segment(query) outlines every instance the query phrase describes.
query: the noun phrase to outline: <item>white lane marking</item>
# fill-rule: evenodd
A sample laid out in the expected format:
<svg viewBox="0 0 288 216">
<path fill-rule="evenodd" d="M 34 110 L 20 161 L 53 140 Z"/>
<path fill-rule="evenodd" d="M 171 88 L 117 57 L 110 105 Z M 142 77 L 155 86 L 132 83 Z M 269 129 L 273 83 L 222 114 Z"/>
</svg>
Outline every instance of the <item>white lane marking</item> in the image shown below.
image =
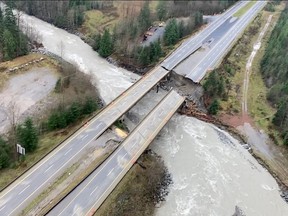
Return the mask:
<svg viewBox="0 0 288 216">
<path fill-rule="evenodd" d="M 111 174 L 114 169 L 115 168 L 112 168 L 107 175 L 108 176 Z"/>
<path fill-rule="evenodd" d="M 177 54 L 177 53 L 181 53 L 186 51 L 187 47 L 188 47 L 194 44 L 194 43 L 198 43 L 202 38 L 207 36 L 208 35 L 212 32 L 216 30 L 219 26 L 223 24 L 226 19 L 225 18 L 225 17 L 229 18 L 231 16 L 237 11 L 245 5 L 246 3 L 245 2 L 242 6 L 242 3 L 234 6 L 228 10 L 216 19 L 213 23 L 213 25 L 210 25 L 194 37 L 193 37 L 187 41 L 186 41 L 175 51 L 167 58 L 164 61 L 165 63 L 170 62 L 171 64 L 168 63 L 168 69 L 172 63 L 172 66 L 176 60 L 177 61 L 179 60 L 175 58 L 175 56 L 178 57 Z M 224 20 L 223 18 L 224 16 Z"/>
<path fill-rule="evenodd" d="M 162 110 L 159 115 L 162 116 L 162 115 L 164 111 Z"/>
<path fill-rule="evenodd" d="M 47 167 L 49 168 L 45 170 L 44 173 L 45 173 L 49 170 L 55 165 L 53 164 L 49 167 Z"/>
<path fill-rule="evenodd" d="M 98 187 L 97 185 L 96 187 L 90 194 L 90 196 L 95 192 Z"/>
<path fill-rule="evenodd" d="M 122 156 L 121 160 L 124 159 L 127 154 L 126 152 L 124 156 Z"/>
<path fill-rule="evenodd" d="M 17 194 L 19 195 L 23 193 L 29 186 L 30 188 L 30 185 L 26 186 L 20 193 Z"/>
<path fill-rule="evenodd" d="M 80 139 L 83 140 L 89 135 L 87 134 Z M 112 113 L 112 115 L 113 115 L 113 114 Z"/>
<path fill-rule="evenodd" d="M 222 45 L 222 44 L 225 45 L 226 41 L 230 39 L 229 38 L 228 32 L 234 33 L 234 31 L 238 33 L 239 31 L 237 28 L 236 30 L 236 26 L 233 26 L 229 31 L 225 33 L 224 38 L 223 36 L 215 47 Z M 244 19 L 243 24 L 241 23 L 238 25 L 243 25 L 239 27 L 241 28 L 243 26 L 245 27 L 247 25 L 246 20 L 250 20 L 249 19 L 248 15 L 245 21 Z M 207 55 L 206 58 L 207 58 L 212 51 L 214 49 L 211 49 Z M 193 70 L 187 75 L 185 76 L 188 77 L 192 74 L 192 72 L 195 70 Z M 203 60 L 199 62 L 197 66 L 201 64 L 205 59 L 205 57 Z M 217 55 L 217 59 L 219 56 L 220 55 Z M 219 47 L 217 50 L 218 53 L 218 49 L 220 49 Z M 230 41 L 229 45 L 231 43 Z M 201 80 L 203 78 L 202 76 Z M 227 50 L 227 47 L 226 48 Z"/>
<path fill-rule="evenodd" d="M 71 147 L 64 155 L 67 155 L 72 149 Z"/>
<path fill-rule="evenodd" d="M 136 141 L 132 146 L 133 148 L 136 144 Z"/>
<path fill-rule="evenodd" d="M 54 155 L 58 154 L 60 150 L 67 146 L 68 144 L 84 131 L 88 129 L 84 127 L 83 128 L 79 130 L 81 131 L 74 133 L 76 134 L 70 137 L 63 146 L 62 144 L 59 149 L 48 156 L 46 160 L 42 161 L 43 162 L 38 165 L 37 163 L 37 169 L 35 169 L 21 180 L 19 181 L 22 182 L 33 173 L 37 171 L 38 167 L 40 167 L 46 162 L 51 159 Z M 101 121 L 101 117 L 106 115 L 106 116 L 110 113 L 106 114 L 109 110 L 114 109 L 113 106 L 119 104 L 122 98 L 123 97 L 118 97 L 115 101 L 111 102 L 107 107 L 92 120 L 89 123 L 88 128 L 94 122 L 100 119 Z M 58 171 L 54 173 L 47 179 L 34 191 L 25 199 L 16 207 L 11 211 L 10 215 L 17 209 L 29 198 L 40 188 L 48 181 L 58 173 Z M 162 69 L 158 67 L 153 70 L 147 75 L 143 76 L 142 81 L 143 83 L 147 79 L 151 77 L 153 73 L 153 71 L 159 72 L 160 70 L 161 74 L 164 70 L 166 75 L 166 73 L 168 73 L 166 70 Z M 5 196 L 11 191 L 15 188 L 19 186 L 19 184 L 14 184 L 16 185 L 11 187 L 13 188 L 8 189 L 5 193 L 1 195 L 0 199 Z M 129 93 L 133 90 L 139 86 L 140 86 L 141 82 L 137 83 L 139 84 L 135 84 L 125 93 Z M 98 134 L 95 136 L 77 152 L 81 152 L 88 144 L 92 142 L 95 137 L 98 137 Z M 58 169 L 60 170 L 76 156 L 76 154 L 75 154 Z M 102 121 L 98 127 L 103 124 Z M 108 108 L 111 107 L 112 106 L 112 108 Z"/>
<path fill-rule="evenodd" d="M 5 204 L 4 206 L 0 208 L 0 212 L 1 211 L 7 206 Z"/>
<path fill-rule="evenodd" d="M 146 140 L 142 145 L 142 146 L 137 152 L 127 165 L 122 169 L 118 175 L 118 176 L 115 177 L 113 181 L 107 189 L 101 194 L 100 198 L 98 198 L 97 202 L 104 196 L 111 187 L 111 185 L 113 185 L 117 179 L 123 172 L 124 171 L 129 167 L 129 165 L 135 158 L 136 156 L 138 160 L 138 157 L 142 154 L 138 155 L 139 153 L 140 152 L 145 150 L 147 146 L 146 145 L 147 142 L 150 143 L 150 140 Z M 85 215 L 86 216 L 88 215 L 97 203 L 95 203 L 89 210 Z M 178 107 L 182 104 L 184 100 L 182 100 L 177 104 L 177 108 Z M 97 176 L 98 175 L 94 176 L 92 180 L 86 185 L 89 185 Z M 118 152 L 125 147 L 125 143 L 121 148 L 117 148 L 120 150 Z M 154 131 L 152 134 L 152 136 L 156 136 Z M 105 167 L 105 165 L 104 165 L 102 169 L 106 168 Z M 158 128 L 157 127 L 156 132 L 159 128 L 159 125 Z M 81 193 L 79 193 L 75 196 L 77 196 Z M 72 201 L 68 204 L 69 205 L 70 205 Z M 111 159 L 115 156 L 113 155 Z M 75 200 L 76 198 L 72 199 Z M 61 214 L 64 210 L 60 213 Z M 158 134 L 158 133 L 159 132 L 155 133 Z M 117 155 L 116 153 L 115 155 Z"/>
</svg>

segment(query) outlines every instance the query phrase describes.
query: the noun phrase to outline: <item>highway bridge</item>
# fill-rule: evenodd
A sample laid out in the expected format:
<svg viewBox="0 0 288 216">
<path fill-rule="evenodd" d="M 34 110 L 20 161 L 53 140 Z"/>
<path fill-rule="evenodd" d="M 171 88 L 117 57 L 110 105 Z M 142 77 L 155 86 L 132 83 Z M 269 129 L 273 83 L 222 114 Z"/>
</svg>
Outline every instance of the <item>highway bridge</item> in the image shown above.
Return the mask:
<svg viewBox="0 0 288 216">
<path fill-rule="evenodd" d="M 47 214 L 53 216 L 79 215 L 92 215 L 116 186 L 132 166 L 169 120 L 184 101 L 184 98 L 174 91 L 170 91 L 135 129 L 131 133 L 112 155 L 94 172 L 83 182 L 67 196 L 53 209 Z"/>
<path fill-rule="evenodd" d="M 162 67 L 158 66 L 139 80 L 108 105 L 84 127 L 78 131 L 12 184 L 0 193 L 0 215 L 17 215 L 36 197 L 52 183 L 74 162 L 83 155 L 85 150 L 90 143 L 97 138 L 118 119 L 123 115 L 163 78 L 168 75 L 171 70 L 199 48 L 203 42 L 203 39 L 210 34 L 221 25 L 233 14 L 247 3 L 241 1 L 225 13 L 216 21 L 210 24 L 207 28 L 198 35 L 187 41 L 161 64 Z M 83 207 L 85 213 L 96 209 L 120 180 L 132 164 L 155 137 L 183 101 L 183 98 L 173 91 L 168 94 L 148 116 L 141 123 L 121 145 L 117 151 L 95 172 L 90 175 L 90 180 L 71 193 L 73 198 L 69 194 L 66 201 L 63 200 L 65 204 L 59 204 L 53 211 L 66 215 L 71 212 L 80 212 Z M 252 19 L 263 6 L 258 1 L 250 14 L 247 18 L 247 22 Z M 99 181 L 100 176 L 105 179 L 99 188 L 90 186 Z M 89 189 L 93 189 L 88 195 L 92 201 L 84 205 L 81 201 L 81 196 L 87 203 L 87 195 Z M 214 64 L 224 50 L 220 49 L 214 61 L 210 59 L 211 64 Z M 127 166 L 123 166 L 117 161 L 121 156 Z M 111 175 L 115 181 L 108 181 L 106 177 Z M 236 31 L 232 34 L 234 38 L 240 31 Z M 214 47 L 225 45 L 220 43 Z M 243 18 L 242 26 L 246 23 Z M 229 37 L 229 41 L 234 39 Z M 153 122 L 152 126 L 149 122 Z"/>
<path fill-rule="evenodd" d="M 0 215 L 16 215 L 22 210 L 38 195 L 61 175 L 74 162 L 78 160 L 85 149 L 91 142 L 97 138 L 132 107 L 150 90 L 162 79 L 170 72 L 168 71 L 159 66 L 158 66 L 144 76 L 109 104 L 95 117 L 90 121 L 81 129 L 42 160 L 3 191 L 0 193 Z M 169 112 L 169 106 L 167 108 Z"/>
</svg>

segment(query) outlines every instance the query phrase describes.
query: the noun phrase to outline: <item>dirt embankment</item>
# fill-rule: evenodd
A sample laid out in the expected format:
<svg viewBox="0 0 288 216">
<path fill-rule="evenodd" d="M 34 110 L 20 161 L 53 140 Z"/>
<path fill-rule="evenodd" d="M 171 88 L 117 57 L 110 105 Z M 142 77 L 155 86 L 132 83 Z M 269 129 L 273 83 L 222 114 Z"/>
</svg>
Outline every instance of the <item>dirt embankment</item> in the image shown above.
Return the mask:
<svg viewBox="0 0 288 216">
<path fill-rule="evenodd" d="M 194 101 L 187 101 L 179 111 L 179 113 L 185 115 L 197 118 L 197 119 L 213 124 L 222 129 L 227 131 L 234 137 L 239 140 L 241 144 L 246 144 L 247 142 L 247 137 L 244 136 L 241 132 L 231 125 L 224 122 L 220 119 L 212 116 L 198 109 Z M 286 197 L 288 193 L 288 186 L 281 176 L 278 175 L 275 171 L 275 167 L 274 167 L 259 155 L 252 152 L 252 155 L 264 168 L 268 170 L 271 175 L 275 178 L 282 192 L 281 196 Z"/>
</svg>

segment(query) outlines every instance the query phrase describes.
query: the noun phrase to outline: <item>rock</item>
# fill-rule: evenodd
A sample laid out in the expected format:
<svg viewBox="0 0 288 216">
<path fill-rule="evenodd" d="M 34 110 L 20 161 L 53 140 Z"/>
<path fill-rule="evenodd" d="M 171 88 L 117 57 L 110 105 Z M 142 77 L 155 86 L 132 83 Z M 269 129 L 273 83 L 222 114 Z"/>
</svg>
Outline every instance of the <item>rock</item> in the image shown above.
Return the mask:
<svg viewBox="0 0 288 216">
<path fill-rule="evenodd" d="M 239 208 L 241 207 L 235 206 L 235 213 L 231 216 L 245 216 L 244 212 Z"/>
</svg>

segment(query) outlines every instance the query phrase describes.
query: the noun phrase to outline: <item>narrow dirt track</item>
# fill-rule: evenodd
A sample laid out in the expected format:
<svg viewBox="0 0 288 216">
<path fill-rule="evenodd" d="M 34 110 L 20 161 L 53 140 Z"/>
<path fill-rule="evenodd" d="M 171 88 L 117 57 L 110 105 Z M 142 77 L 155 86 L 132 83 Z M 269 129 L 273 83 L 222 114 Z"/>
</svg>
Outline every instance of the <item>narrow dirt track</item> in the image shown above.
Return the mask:
<svg viewBox="0 0 288 216">
<path fill-rule="evenodd" d="M 261 46 L 261 42 L 268 28 L 272 18 L 272 16 L 271 14 L 268 18 L 266 23 L 264 27 L 260 33 L 257 40 L 253 46 L 253 51 L 252 51 L 246 64 L 246 69 L 243 84 L 243 88 L 242 107 L 242 114 L 244 115 L 248 113 L 247 98 L 248 97 L 249 81 L 251 72 L 251 68 L 253 60 Z"/>
</svg>

